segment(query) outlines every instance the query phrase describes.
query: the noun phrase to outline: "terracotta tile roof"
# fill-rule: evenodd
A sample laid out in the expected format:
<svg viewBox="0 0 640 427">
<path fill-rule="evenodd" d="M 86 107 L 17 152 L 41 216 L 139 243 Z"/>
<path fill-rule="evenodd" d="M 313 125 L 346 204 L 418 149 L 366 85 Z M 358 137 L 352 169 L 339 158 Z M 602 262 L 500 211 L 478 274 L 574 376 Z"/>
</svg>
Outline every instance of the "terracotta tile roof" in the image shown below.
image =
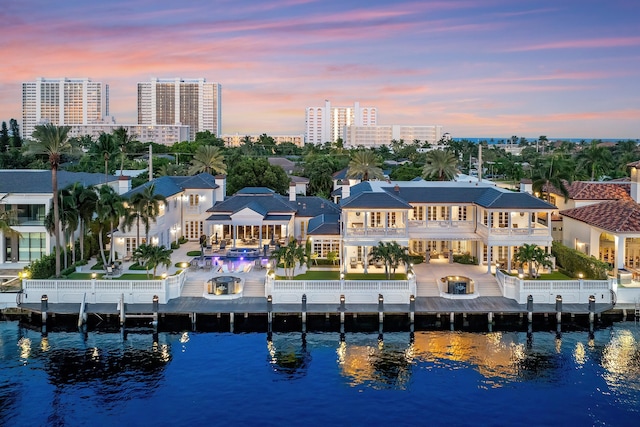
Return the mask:
<svg viewBox="0 0 640 427">
<path fill-rule="evenodd" d="M 627 167 L 632 167 L 639 168 L 640 166 L 640 160 L 637 161 L 629 163 L 627 163 Z"/>
<path fill-rule="evenodd" d="M 632 200 L 614 200 L 562 211 L 559 214 L 614 233 L 625 232 L 640 232 L 640 205 Z"/>
<path fill-rule="evenodd" d="M 613 181 L 602 182 L 574 181 L 569 185 L 565 180 L 565 185 L 569 193 L 569 198 L 575 200 L 632 200 L 630 193 L 630 182 Z M 548 191 L 558 195 L 562 194 L 559 189 L 550 184 L 545 186 L 543 191 Z"/>
</svg>

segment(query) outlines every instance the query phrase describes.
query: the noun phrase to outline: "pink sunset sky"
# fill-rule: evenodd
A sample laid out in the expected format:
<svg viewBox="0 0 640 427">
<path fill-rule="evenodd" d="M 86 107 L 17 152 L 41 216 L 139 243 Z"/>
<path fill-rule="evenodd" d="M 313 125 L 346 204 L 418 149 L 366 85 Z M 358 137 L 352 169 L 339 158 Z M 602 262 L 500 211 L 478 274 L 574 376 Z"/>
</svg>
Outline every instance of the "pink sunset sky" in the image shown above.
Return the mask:
<svg viewBox="0 0 640 427">
<path fill-rule="evenodd" d="M 137 82 L 157 78 L 202 78 L 222 84 L 222 133 L 304 133 L 305 107 L 323 105 L 326 98 L 335 106 L 362 105 L 378 107 L 378 124 L 441 125 L 455 137 L 483 137 L 538 136 L 582 138 L 640 138 L 640 2 L 625 0 L 537 0 L 407 1 L 223 0 L 170 2 L 166 0 L 86 1 L 23 0 L 4 4 L 0 12 L 0 50 L 3 55 L 0 70 L 0 121 L 21 120 L 21 83 L 41 77 L 87 77 L 110 85 L 110 108 L 118 123 L 136 123 Z"/>
</svg>

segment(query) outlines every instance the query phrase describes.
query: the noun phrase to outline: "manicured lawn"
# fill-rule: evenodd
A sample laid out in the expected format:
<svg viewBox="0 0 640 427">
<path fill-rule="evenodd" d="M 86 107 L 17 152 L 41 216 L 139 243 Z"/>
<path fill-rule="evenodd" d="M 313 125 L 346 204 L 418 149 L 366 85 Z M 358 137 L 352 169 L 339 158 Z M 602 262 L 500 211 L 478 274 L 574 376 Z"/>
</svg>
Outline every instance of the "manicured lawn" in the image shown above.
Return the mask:
<svg viewBox="0 0 640 427">
<path fill-rule="evenodd" d="M 306 273 L 295 276 L 293 280 L 339 280 L 340 276 L 340 271 L 307 271 Z M 345 280 L 387 280 L 385 273 L 371 273 L 367 274 L 361 273 L 349 273 L 345 275 Z M 406 274 L 398 273 L 391 280 L 406 280 Z M 280 276 L 276 276 L 276 279 L 281 280 L 286 280 L 286 277 Z"/>
<path fill-rule="evenodd" d="M 529 278 L 526 272 L 523 278 L 525 280 L 572 280 L 577 279 L 568 276 L 557 271 L 555 271 L 549 274 L 541 274 L 538 279 Z M 513 277 L 518 277 L 518 274 L 513 273 L 509 274 L 502 270 L 504 272 L 509 275 Z"/>
<path fill-rule="evenodd" d="M 146 274 L 137 274 L 127 273 L 117 277 L 112 280 L 148 280 Z M 91 279 L 92 273 L 79 273 L 75 272 L 77 273 L 73 273 L 66 278 L 76 280 L 87 280 Z M 96 273 L 96 279 L 102 280 L 104 273 Z M 161 276 L 156 276 L 155 279 L 161 279 Z"/>
</svg>

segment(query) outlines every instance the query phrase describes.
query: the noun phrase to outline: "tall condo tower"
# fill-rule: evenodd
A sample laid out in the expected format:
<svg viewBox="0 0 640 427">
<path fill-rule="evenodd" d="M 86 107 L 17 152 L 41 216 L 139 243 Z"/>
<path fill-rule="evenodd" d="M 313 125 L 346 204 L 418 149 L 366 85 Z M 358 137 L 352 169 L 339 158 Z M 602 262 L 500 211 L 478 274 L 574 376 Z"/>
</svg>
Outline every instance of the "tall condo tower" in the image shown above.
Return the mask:
<svg viewBox="0 0 640 427">
<path fill-rule="evenodd" d="M 221 132 L 221 86 L 217 83 L 207 83 L 205 78 L 193 79 L 183 79 L 179 78 L 167 79 L 152 78 L 149 82 L 138 82 L 138 125 L 188 125 L 190 129 L 190 139 L 194 141 L 196 132 L 209 131 L 218 138 Z"/>
<path fill-rule="evenodd" d="M 372 126 L 377 124 L 377 107 L 361 107 L 359 102 L 355 102 L 353 107 L 332 107 L 329 100 L 325 100 L 325 107 L 306 107 L 306 124 L 305 143 L 322 144 L 326 142 L 333 142 L 340 138 L 344 139 L 344 127 L 352 125 L 361 126 Z"/>
<path fill-rule="evenodd" d="M 109 115 L 108 95 L 109 87 L 99 82 L 93 82 L 87 78 L 44 78 L 40 77 L 34 82 L 22 82 L 22 138 L 30 138 L 36 125 L 48 123 L 61 126 L 85 125 L 89 124 L 102 123 L 104 118 Z"/>
</svg>

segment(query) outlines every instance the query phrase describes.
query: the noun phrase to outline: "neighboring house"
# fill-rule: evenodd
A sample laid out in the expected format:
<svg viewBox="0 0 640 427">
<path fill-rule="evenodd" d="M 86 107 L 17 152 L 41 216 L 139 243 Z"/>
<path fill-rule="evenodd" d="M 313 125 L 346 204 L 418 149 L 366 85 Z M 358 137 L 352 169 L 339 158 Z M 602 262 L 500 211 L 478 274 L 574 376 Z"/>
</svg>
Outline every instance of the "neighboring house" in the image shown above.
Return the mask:
<svg viewBox="0 0 640 427">
<path fill-rule="evenodd" d="M 545 186 L 543 189 L 545 198 L 548 195 L 549 202 L 557 207 L 551 215 L 552 234 L 554 241 L 563 242 L 563 237 L 564 221 L 560 212 L 566 210 L 573 209 L 596 204 L 606 201 L 613 201 L 618 200 L 625 201 L 631 201 L 633 200 L 630 194 L 631 186 L 629 179 L 625 179 L 600 182 L 601 181 L 575 181 L 570 184 L 566 181 L 565 186 L 568 192 L 567 198 L 556 188 L 552 185 Z"/>
<path fill-rule="evenodd" d="M 294 192 L 290 193 L 288 198 L 276 193 L 272 190 L 264 187 L 248 187 L 239 191 L 222 202 L 217 203 L 207 211 L 211 214 L 207 220 L 207 233 L 210 238 L 220 238 L 228 241 L 231 246 L 236 247 L 240 246 L 262 248 L 266 245 L 284 244 L 291 238 L 295 238 L 301 243 L 306 240 L 310 221 L 323 215 L 334 215 L 326 220 L 333 220 L 337 228 L 337 221 L 334 216 L 339 215 L 339 207 L 331 202 L 315 196 L 297 196 Z M 339 237 L 331 233 L 329 239 L 332 245 Z M 317 243 L 322 246 L 322 238 Z M 314 224 L 321 220 L 316 219 Z"/>
<path fill-rule="evenodd" d="M 550 214 L 555 207 L 527 193 L 513 192 L 497 187 L 493 183 L 443 182 L 417 180 L 404 182 L 370 181 L 342 188 L 341 212 L 341 225 L 343 241 L 343 268 L 347 271 L 354 265 L 362 265 L 366 271 L 370 249 L 382 241 L 394 241 L 409 248 L 410 254 L 437 256 L 467 253 L 478 258 L 489 272 L 493 263 L 500 261 L 510 270 L 512 257 L 517 247 L 525 243 L 535 244 L 550 250 L 552 240 L 550 228 L 540 222 L 539 217 Z"/>
<path fill-rule="evenodd" d="M 128 198 L 154 183 L 155 193 L 166 197 L 166 203 L 160 203 L 160 213 L 155 222 L 151 222 L 150 226 L 149 239 L 151 244 L 168 247 L 182 237 L 192 241 L 198 241 L 201 235 L 205 234 L 205 221 L 208 216 L 207 209 L 217 202 L 223 200 L 226 189 L 226 177 L 222 175 L 215 177 L 204 172 L 194 176 L 165 176 L 154 179 L 124 194 L 123 197 Z M 136 222 L 131 227 L 126 229 L 121 225 L 114 234 L 115 240 L 115 249 L 122 256 L 131 255 L 138 245 L 137 238 L 138 232 Z M 146 243 L 146 234 L 144 224 L 140 223 L 140 243 Z"/>
<path fill-rule="evenodd" d="M 289 175 L 293 174 L 296 169 L 296 163 L 284 157 L 268 157 L 268 161 L 270 165 L 275 166 L 279 166 Z"/>
<path fill-rule="evenodd" d="M 640 191 L 640 175 L 637 170 L 640 166 L 640 162 L 629 163 L 631 174 L 630 181 L 624 182 L 584 183 L 590 189 L 589 196 L 593 199 L 588 199 L 591 203 L 584 203 L 584 200 L 575 202 L 573 207 L 560 210 L 563 230 L 562 239 L 563 244 L 570 247 L 609 263 L 616 269 L 632 269 L 638 276 L 640 265 Z M 565 206 L 572 206 L 568 202 Z"/>
<path fill-rule="evenodd" d="M 51 170 L 0 170 L 0 210 L 13 210 L 16 214 L 17 224 L 11 227 L 18 233 L 5 234 L 0 230 L 0 265 L 11 263 L 29 263 L 51 253 L 54 242 L 52 237 L 45 228 L 45 217 L 53 207 L 53 196 L 51 176 Z M 86 187 L 93 186 L 102 186 L 105 182 L 105 175 L 100 173 L 68 172 L 61 170 L 57 172 L 58 188 L 62 189 L 69 185 L 77 182 L 82 184 Z M 119 179 L 113 176 L 107 176 L 108 184 L 121 193 L 127 190 L 130 183 L 129 178 Z"/>
</svg>

